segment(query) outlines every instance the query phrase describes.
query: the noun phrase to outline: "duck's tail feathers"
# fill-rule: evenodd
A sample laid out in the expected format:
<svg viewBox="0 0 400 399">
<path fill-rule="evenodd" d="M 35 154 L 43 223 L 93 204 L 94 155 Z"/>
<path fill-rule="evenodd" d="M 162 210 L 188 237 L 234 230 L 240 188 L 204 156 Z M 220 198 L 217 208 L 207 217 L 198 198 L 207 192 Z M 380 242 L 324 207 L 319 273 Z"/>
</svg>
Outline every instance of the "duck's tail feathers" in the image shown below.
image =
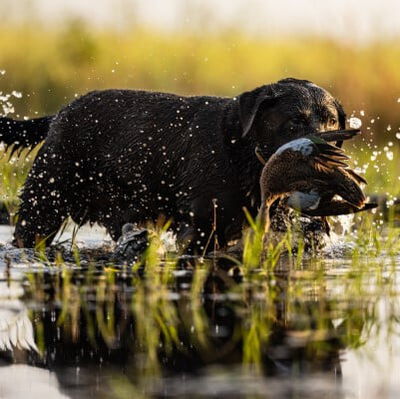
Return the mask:
<svg viewBox="0 0 400 399">
<path fill-rule="evenodd" d="M 350 169 L 346 169 L 345 171 L 350 175 L 352 179 L 356 181 L 359 184 L 367 184 L 367 183 L 366 179 L 355 172 L 354 170 Z"/>
<path fill-rule="evenodd" d="M 320 143 L 316 143 L 317 152 L 314 156 L 314 160 L 319 164 L 320 168 L 324 169 L 332 167 L 341 167 L 345 168 L 348 166 L 346 162 L 349 158 L 341 149 L 325 142 Z"/>
<path fill-rule="evenodd" d="M 375 203 L 366 203 L 361 207 L 357 207 L 345 201 L 341 200 L 333 200 L 326 202 L 322 203 L 317 209 L 311 210 L 307 210 L 302 212 L 310 216 L 320 216 L 324 217 L 329 216 L 335 216 L 351 214 L 376 208 L 378 205 Z"/>
<path fill-rule="evenodd" d="M 353 171 L 349 172 L 350 169 L 336 169 L 332 176 L 335 182 L 335 186 L 337 186 L 336 193 L 342 197 L 342 199 L 359 208 L 360 208 L 364 205 L 366 201 L 366 197 L 359 184 L 357 180 L 352 176 Z"/>
</svg>

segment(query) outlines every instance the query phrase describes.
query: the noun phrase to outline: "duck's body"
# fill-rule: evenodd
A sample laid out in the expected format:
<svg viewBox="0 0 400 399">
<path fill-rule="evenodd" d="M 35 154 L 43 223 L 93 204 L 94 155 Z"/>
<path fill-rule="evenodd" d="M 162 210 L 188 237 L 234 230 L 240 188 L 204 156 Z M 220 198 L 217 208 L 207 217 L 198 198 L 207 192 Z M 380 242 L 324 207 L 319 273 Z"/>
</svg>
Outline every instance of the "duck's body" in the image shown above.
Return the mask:
<svg viewBox="0 0 400 399">
<path fill-rule="evenodd" d="M 362 210 L 372 208 L 375 204 L 365 204 L 366 198 L 360 186 L 366 180 L 349 168 L 345 162 L 348 158 L 340 148 L 329 144 L 322 137 L 309 136 L 294 140 L 280 147 L 272 156 L 266 164 L 262 172 L 260 180 L 262 199 L 261 214 L 268 218 L 268 210 L 273 202 L 282 197 L 287 197 L 287 205 L 311 216 L 326 216 L 352 213 Z M 342 200 L 334 199 L 335 195 L 339 195 Z M 335 140 L 335 135 L 329 139 Z M 268 229 L 268 222 L 265 228 Z"/>
</svg>

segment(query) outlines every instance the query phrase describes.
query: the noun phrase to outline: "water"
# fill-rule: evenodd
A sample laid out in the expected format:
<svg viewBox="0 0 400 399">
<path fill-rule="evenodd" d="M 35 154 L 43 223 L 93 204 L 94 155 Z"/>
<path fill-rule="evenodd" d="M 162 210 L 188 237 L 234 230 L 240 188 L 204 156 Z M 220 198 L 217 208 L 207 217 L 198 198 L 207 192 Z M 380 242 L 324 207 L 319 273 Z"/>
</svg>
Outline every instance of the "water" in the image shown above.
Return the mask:
<svg viewBox="0 0 400 399">
<path fill-rule="evenodd" d="M 165 266 L 152 265 L 147 271 L 96 263 L 101 251 L 82 253 L 80 268 L 72 263 L 53 265 L 33 259 L 30 252 L 7 248 L 0 251 L 0 398 L 34 397 L 59 398 L 145 398 L 149 397 L 208 398 L 398 398 L 400 394 L 400 312 L 399 289 L 400 256 L 364 257 L 344 256 L 346 245 L 337 241 L 323 259 L 306 258 L 300 263 L 284 256 L 273 271 L 257 270 L 244 273 L 238 267 L 219 269 L 210 259 L 194 269 L 189 267 L 174 269 L 170 261 Z M 101 248 L 107 254 L 109 250 L 109 239 L 101 229 L 81 229 L 78 238 L 84 248 Z M 0 226 L 0 241 L 9 241 L 12 230 L 6 226 Z"/>
</svg>

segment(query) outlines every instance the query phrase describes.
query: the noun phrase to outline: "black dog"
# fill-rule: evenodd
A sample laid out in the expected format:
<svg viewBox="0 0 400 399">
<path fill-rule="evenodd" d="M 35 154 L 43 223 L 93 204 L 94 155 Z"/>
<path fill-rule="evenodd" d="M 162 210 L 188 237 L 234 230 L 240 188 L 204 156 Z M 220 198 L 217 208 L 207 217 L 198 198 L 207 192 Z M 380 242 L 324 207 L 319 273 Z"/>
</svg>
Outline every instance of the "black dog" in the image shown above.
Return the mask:
<svg viewBox="0 0 400 399">
<path fill-rule="evenodd" d="M 216 233 L 221 247 L 240 232 L 244 220 L 242 208 L 246 206 L 254 215 L 260 203 L 259 178 L 262 166 L 255 155 L 256 146 L 266 160 L 280 145 L 303 135 L 345 127 L 345 114 L 339 103 L 328 92 L 308 81 L 290 78 L 246 92 L 234 98 L 204 97 L 186 97 L 163 93 L 127 90 L 107 90 L 88 93 L 65 107 L 57 115 L 25 121 L 16 121 L 6 118 L 0 118 L 0 139 L 7 144 L 29 147 L 45 139 L 24 186 L 14 242 L 17 246 L 33 247 L 38 239 L 44 239 L 49 244 L 65 218 L 70 215 L 76 223 L 97 222 L 104 225 L 114 240 L 119 237 L 122 225 L 127 222 L 143 222 L 156 219 L 162 214 L 167 218 L 172 218 L 179 238 L 191 241 L 191 248 L 202 248 L 210 237 L 214 216 L 216 215 Z"/>
</svg>

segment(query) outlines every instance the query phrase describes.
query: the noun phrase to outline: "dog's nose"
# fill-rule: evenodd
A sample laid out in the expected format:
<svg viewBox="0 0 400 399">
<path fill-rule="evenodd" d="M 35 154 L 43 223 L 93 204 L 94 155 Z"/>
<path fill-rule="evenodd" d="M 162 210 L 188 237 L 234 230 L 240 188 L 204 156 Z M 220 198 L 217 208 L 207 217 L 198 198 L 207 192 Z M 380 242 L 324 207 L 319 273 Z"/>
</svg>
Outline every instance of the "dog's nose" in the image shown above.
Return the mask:
<svg viewBox="0 0 400 399">
<path fill-rule="evenodd" d="M 310 125 L 310 128 L 311 134 L 317 134 L 319 133 L 327 130 L 325 124 L 318 120 L 313 120 Z"/>
</svg>

